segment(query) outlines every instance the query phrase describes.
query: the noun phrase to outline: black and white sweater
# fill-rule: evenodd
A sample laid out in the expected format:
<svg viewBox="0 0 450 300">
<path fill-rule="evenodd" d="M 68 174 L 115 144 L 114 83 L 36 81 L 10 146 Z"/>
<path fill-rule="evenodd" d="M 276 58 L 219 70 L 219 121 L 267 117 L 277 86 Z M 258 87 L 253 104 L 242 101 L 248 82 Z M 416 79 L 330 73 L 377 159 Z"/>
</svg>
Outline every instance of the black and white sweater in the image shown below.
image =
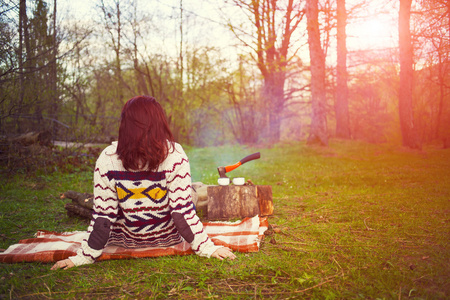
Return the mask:
<svg viewBox="0 0 450 300">
<path fill-rule="evenodd" d="M 191 198 L 191 178 L 189 161 L 181 145 L 175 143 L 175 149 L 170 149 L 168 157 L 159 167 L 157 171 L 128 171 L 124 169 L 121 161 L 116 153 L 117 143 L 115 142 L 103 150 L 97 161 L 94 173 L 94 209 L 93 218 L 88 228 L 86 236 L 76 256 L 69 257 L 76 266 L 92 263 L 101 255 L 102 251 L 106 245 L 113 245 L 131 248 L 156 247 L 168 247 L 182 242 L 183 238 L 190 243 L 193 250 L 197 255 L 208 257 L 222 246 L 215 246 L 203 229 L 203 225 L 196 214 Z"/>
</svg>

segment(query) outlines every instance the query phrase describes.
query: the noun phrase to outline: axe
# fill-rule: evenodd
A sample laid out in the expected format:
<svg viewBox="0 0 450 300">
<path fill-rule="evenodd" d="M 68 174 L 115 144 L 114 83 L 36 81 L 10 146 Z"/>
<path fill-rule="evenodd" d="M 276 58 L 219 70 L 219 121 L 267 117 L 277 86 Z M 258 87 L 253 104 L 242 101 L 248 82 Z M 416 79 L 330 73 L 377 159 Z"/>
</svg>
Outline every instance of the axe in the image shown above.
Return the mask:
<svg viewBox="0 0 450 300">
<path fill-rule="evenodd" d="M 227 166 L 224 166 L 218 167 L 218 170 L 220 178 L 228 178 L 226 174 L 226 173 L 231 171 L 235 169 L 245 163 L 252 160 L 259 159 L 260 157 L 260 152 L 256 152 L 258 153 L 254 153 L 245 157 L 235 164 Z"/>
</svg>

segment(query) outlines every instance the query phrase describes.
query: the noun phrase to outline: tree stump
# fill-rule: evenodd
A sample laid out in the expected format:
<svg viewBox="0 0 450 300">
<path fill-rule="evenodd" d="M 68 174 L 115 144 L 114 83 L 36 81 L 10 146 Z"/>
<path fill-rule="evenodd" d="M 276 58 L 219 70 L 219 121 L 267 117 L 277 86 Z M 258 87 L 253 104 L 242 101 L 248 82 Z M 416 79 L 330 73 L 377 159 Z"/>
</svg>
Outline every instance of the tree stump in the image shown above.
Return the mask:
<svg viewBox="0 0 450 300">
<path fill-rule="evenodd" d="M 208 186 L 207 191 L 208 195 L 207 218 L 209 220 L 228 220 L 237 218 L 252 217 L 256 215 L 263 216 L 268 216 L 273 214 L 272 190 L 271 186 L 246 185 L 241 186 L 229 185 L 227 186 Z"/>
</svg>

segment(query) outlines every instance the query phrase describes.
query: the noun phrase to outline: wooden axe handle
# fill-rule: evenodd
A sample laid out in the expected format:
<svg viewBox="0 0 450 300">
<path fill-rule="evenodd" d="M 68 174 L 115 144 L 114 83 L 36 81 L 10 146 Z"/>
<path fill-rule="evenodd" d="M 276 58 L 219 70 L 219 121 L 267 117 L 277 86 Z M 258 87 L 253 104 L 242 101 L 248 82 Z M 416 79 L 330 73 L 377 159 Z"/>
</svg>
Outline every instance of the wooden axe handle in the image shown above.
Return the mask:
<svg viewBox="0 0 450 300">
<path fill-rule="evenodd" d="M 227 166 L 225 167 L 225 171 L 228 172 L 229 172 L 235 169 L 241 165 L 247 162 L 252 160 L 259 159 L 260 157 L 260 152 L 258 152 L 247 156 L 242 159 L 237 163 L 233 165 Z"/>
</svg>

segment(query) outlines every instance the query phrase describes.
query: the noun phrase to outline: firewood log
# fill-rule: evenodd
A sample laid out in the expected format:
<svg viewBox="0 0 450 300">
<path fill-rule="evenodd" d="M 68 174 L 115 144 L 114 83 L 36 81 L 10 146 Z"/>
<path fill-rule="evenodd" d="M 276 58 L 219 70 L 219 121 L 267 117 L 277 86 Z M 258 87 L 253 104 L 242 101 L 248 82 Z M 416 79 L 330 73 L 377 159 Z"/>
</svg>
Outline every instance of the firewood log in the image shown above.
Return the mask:
<svg viewBox="0 0 450 300">
<path fill-rule="evenodd" d="M 81 193 L 70 190 L 61 195 L 61 198 L 68 198 L 79 205 L 88 209 L 93 209 L 93 194 L 89 193 Z"/>
<path fill-rule="evenodd" d="M 67 210 L 67 214 L 70 216 L 76 216 L 84 218 L 91 219 L 93 210 L 87 208 L 79 205 L 77 203 L 71 202 L 66 204 L 65 205 L 65 209 Z"/>
</svg>

